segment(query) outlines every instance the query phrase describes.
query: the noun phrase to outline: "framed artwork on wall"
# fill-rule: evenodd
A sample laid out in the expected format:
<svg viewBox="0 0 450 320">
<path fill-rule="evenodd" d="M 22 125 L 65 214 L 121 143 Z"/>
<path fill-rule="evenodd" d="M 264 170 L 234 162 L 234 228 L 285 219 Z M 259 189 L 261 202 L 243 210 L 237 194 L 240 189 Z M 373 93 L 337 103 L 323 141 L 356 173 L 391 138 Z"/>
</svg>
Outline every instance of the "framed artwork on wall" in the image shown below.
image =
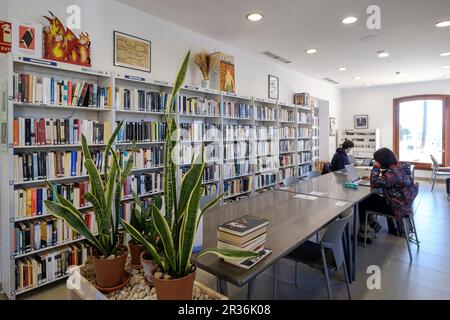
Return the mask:
<svg viewBox="0 0 450 320">
<path fill-rule="evenodd" d="M 337 134 L 336 122 L 336 118 L 330 117 L 330 122 L 329 135 L 332 136 L 336 136 Z"/>
<path fill-rule="evenodd" d="M 114 65 L 128 68 L 151 73 L 151 41 L 140 38 L 116 31 L 114 31 Z"/>
<path fill-rule="evenodd" d="M 268 78 L 268 86 L 269 90 L 268 95 L 269 99 L 279 100 L 279 78 L 275 76 L 271 75 L 269 75 Z"/>
<path fill-rule="evenodd" d="M 355 129 L 368 129 L 369 127 L 368 119 L 368 115 L 356 115 L 354 118 L 354 123 Z"/>
<path fill-rule="evenodd" d="M 31 23 L 14 20 L 12 24 L 12 52 L 16 54 L 29 56 L 35 58 L 42 58 L 42 25 L 35 23 Z"/>
</svg>

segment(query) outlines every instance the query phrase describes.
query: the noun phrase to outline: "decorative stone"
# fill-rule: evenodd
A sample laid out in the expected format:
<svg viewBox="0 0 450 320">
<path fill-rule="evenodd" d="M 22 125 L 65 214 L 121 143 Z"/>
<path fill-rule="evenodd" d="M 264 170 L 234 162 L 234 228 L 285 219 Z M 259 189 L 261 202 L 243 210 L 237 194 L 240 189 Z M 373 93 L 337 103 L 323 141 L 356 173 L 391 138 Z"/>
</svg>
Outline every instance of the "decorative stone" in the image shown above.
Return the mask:
<svg viewBox="0 0 450 320">
<path fill-rule="evenodd" d="M 158 279 L 161 279 L 163 275 L 161 272 L 155 272 L 154 277 Z"/>
</svg>

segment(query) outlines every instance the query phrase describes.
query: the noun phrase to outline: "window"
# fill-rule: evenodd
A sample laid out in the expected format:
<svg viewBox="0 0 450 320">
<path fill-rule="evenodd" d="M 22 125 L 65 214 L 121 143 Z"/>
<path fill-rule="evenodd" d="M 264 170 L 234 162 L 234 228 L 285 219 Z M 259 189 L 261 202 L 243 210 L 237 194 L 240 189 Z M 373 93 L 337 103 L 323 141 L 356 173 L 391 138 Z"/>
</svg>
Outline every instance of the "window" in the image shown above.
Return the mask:
<svg viewBox="0 0 450 320">
<path fill-rule="evenodd" d="M 449 96 L 441 95 L 425 95 L 423 96 L 416 96 L 399 98 L 394 100 L 394 151 L 398 156 L 400 161 L 415 163 L 418 169 L 431 169 L 431 154 L 443 165 L 448 165 L 449 161 L 449 133 L 450 129 Z"/>
</svg>

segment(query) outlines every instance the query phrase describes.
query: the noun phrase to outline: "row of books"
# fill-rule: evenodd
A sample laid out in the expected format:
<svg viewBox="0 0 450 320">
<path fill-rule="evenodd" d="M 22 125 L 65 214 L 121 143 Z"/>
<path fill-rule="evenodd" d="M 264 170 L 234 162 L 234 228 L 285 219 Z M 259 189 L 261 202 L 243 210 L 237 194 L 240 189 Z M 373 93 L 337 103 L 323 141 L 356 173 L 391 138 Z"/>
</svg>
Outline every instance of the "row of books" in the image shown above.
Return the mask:
<svg viewBox="0 0 450 320">
<path fill-rule="evenodd" d="M 148 142 L 165 142 L 166 124 L 161 122 L 151 122 L 141 121 L 139 122 L 127 122 L 123 124 L 121 129 L 118 134 L 117 139 L 118 144 L 119 143 Z"/>
<path fill-rule="evenodd" d="M 281 109 L 280 111 L 279 109 L 279 121 L 294 122 L 296 121 L 296 112 L 292 110 Z"/>
<path fill-rule="evenodd" d="M 241 193 L 244 192 L 250 192 L 252 189 L 253 178 L 254 177 L 250 176 L 248 177 L 244 177 L 224 182 L 224 192 L 230 196 L 236 195 Z"/>
<path fill-rule="evenodd" d="M 313 128 L 312 131 L 312 136 L 315 137 L 319 137 L 320 133 L 318 128 Z M 352 141 L 354 141 L 353 139 Z M 375 141 L 374 139 L 373 141 Z"/>
<path fill-rule="evenodd" d="M 256 145 L 256 151 L 258 156 L 274 155 L 275 154 L 278 152 L 278 142 L 276 141 L 258 141 Z"/>
<path fill-rule="evenodd" d="M 235 163 L 228 163 L 224 164 L 223 168 L 224 172 L 224 179 L 230 179 L 235 177 L 253 173 L 252 172 L 252 165 L 250 164 L 250 160 L 242 160 L 244 161 L 239 161 Z"/>
<path fill-rule="evenodd" d="M 248 142 L 244 141 L 240 141 L 240 142 L 229 143 L 229 142 L 225 143 L 224 146 L 224 159 L 226 160 L 230 160 L 239 158 L 248 157 L 250 154 L 250 145 Z"/>
<path fill-rule="evenodd" d="M 296 168 L 292 167 L 290 168 L 284 168 L 279 170 L 278 173 L 278 177 L 279 181 L 283 181 L 284 179 L 292 177 L 296 177 Z"/>
<path fill-rule="evenodd" d="M 253 110 L 252 106 L 247 104 L 235 102 L 225 102 L 223 103 L 224 109 L 224 117 L 231 118 L 252 119 L 253 119 Z"/>
<path fill-rule="evenodd" d="M 310 128 L 299 128 L 298 133 L 298 137 L 301 138 L 311 138 L 312 136 L 312 129 Z"/>
<path fill-rule="evenodd" d="M 71 266 L 83 265 L 87 260 L 89 253 L 88 247 L 81 243 L 70 245 L 57 249 L 16 260 L 15 265 L 15 290 L 19 292 L 28 289 L 47 283 L 65 276 Z"/>
<path fill-rule="evenodd" d="M 265 245 L 267 238 L 267 232 L 269 224 L 269 220 L 248 215 L 220 225 L 218 229 L 218 248 L 223 249 L 243 251 L 252 251 L 260 253 L 258 257 L 251 259 L 243 259 L 239 260 L 233 259 L 223 259 L 226 262 L 242 268 L 247 269 L 251 268 L 271 253 L 271 249 L 265 249 Z"/>
<path fill-rule="evenodd" d="M 224 125 L 223 127 L 224 135 L 224 139 L 225 141 L 246 140 L 252 140 L 252 127 L 248 125 Z"/>
<path fill-rule="evenodd" d="M 297 122 L 300 123 L 308 123 L 308 124 L 312 123 L 312 118 L 310 113 L 300 112 L 298 112 L 297 115 Z"/>
<path fill-rule="evenodd" d="M 202 97 L 196 97 L 178 96 L 178 110 L 180 114 L 191 115 L 217 116 L 220 116 L 219 102 L 215 100 Z"/>
<path fill-rule="evenodd" d="M 133 157 L 134 161 L 134 167 L 138 169 L 151 168 L 159 167 L 163 166 L 164 152 L 164 146 L 154 146 L 147 148 L 138 148 L 134 151 L 124 150 L 120 150 L 119 159 L 119 164 L 124 169 L 129 160 Z"/>
<path fill-rule="evenodd" d="M 256 109 L 256 118 L 257 120 L 276 121 L 277 119 L 277 110 L 274 108 L 259 106 L 257 106 Z"/>
<path fill-rule="evenodd" d="M 33 181 L 45 179 L 54 179 L 58 178 L 82 176 L 88 174 L 83 164 L 83 156 L 82 151 L 64 151 L 62 152 L 44 152 L 22 153 L 14 155 L 13 159 L 14 163 L 14 177 L 16 182 L 20 182 Z M 104 166 L 103 151 L 91 151 L 92 158 L 97 168 L 103 172 Z"/>
<path fill-rule="evenodd" d="M 306 176 L 310 171 L 311 173 L 312 169 L 310 165 L 306 165 L 308 166 L 302 166 L 298 167 L 298 175 L 299 177 Z"/>
<path fill-rule="evenodd" d="M 295 150 L 295 145 L 294 141 L 284 140 L 285 141 L 280 141 L 280 152 L 294 152 Z"/>
<path fill-rule="evenodd" d="M 132 175 L 126 178 L 123 189 L 123 196 L 128 197 L 132 196 L 133 192 L 139 195 L 146 195 L 152 193 L 162 192 L 164 188 L 163 186 L 164 180 L 162 172 L 153 172 L 140 175 Z"/>
<path fill-rule="evenodd" d="M 277 127 L 271 126 L 259 126 L 257 127 L 256 128 L 256 136 L 257 140 L 264 140 L 277 139 L 279 131 Z"/>
<path fill-rule="evenodd" d="M 298 150 L 310 150 L 311 148 L 311 141 L 305 140 L 301 140 L 297 141 L 297 144 Z"/>
<path fill-rule="evenodd" d="M 14 233 L 14 250 L 15 254 L 23 254 L 46 248 L 54 247 L 79 238 L 81 236 L 69 226 L 65 220 L 51 217 L 46 217 L 41 219 L 37 219 L 29 221 L 19 222 L 15 224 Z M 94 234 L 98 232 L 98 228 L 96 222 L 94 212 L 87 212 L 83 217 L 89 230 Z"/>
<path fill-rule="evenodd" d="M 181 123 L 178 128 L 179 132 L 180 141 L 193 141 L 197 142 L 206 141 L 221 141 L 220 125 L 214 124 L 210 124 L 196 121 L 192 123 Z"/>
<path fill-rule="evenodd" d="M 102 108 L 111 106 L 110 86 L 102 87 L 95 83 L 90 83 L 85 81 L 75 82 L 68 80 L 57 79 L 53 77 L 42 77 L 31 74 L 13 74 L 13 85 L 14 99 L 16 102 L 33 103 L 38 103 L 54 105 L 86 107 L 97 108 Z"/>
<path fill-rule="evenodd" d="M 294 127 L 282 127 L 279 129 L 279 133 L 280 139 L 296 139 L 298 135 L 298 128 Z"/>
<path fill-rule="evenodd" d="M 220 180 L 220 165 L 214 164 L 210 165 L 206 165 L 203 173 L 202 182 L 206 183 L 207 182 L 217 181 Z M 181 168 L 181 172 L 182 178 L 188 172 L 189 168 L 190 167 L 183 167 Z"/>
<path fill-rule="evenodd" d="M 218 192 L 219 188 L 218 184 L 210 184 L 202 186 L 202 196 L 217 195 L 218 195 Z"/>
<path fill-rule="evenodd" d="M 310 162 L 312 159 L 312 154 L 309 152 L 303 152 L 298 154 L 299 156 L 299 163 L 303 163 Z"/>
<path fill-rule="evenodd" d="M 256 175 L 255 179 L 256 187 L 257 189 L 266 187 L 274 185 L 276 182 L 277 175 L 275 174 L 259 174 L 261 175 Z"/>
<path fill-rule="evenodd" d="M 117 110 L 128 111 L 138 111 L 159 112 L 163 112 L 166 108 L 167 101 L 169 100 L 169 94 L 162 92 L 163 93 L 152 91 L 135 89 L 131 89 L 120 87 L 116 87 L 116 104 Z"/>
<path fill-rule="evenodd" d="M 60 119 L 42 118 L 38 119 L 28 118 L 15 118 L 13 124 L 13 142 L 14 146 L 56 145 L 75 144 L 80 144 L 82 135 L 86 137 L 88 143 L 93 144 L 99 144 L 109 140 L 111 133 L 111 122 L 101 122 L 93 120 L 79 119 L 67 118 L 69 119 Z"/>
<path fill-rule="evenodd" d="M 289 166 L 291 165 L 295 165 L 296 163 L 296 155 L 294 154 L 284 154 L 286 155 L 281 155 L 279 158 L 280 162 L 280 166 L 283 167 Z"/>
<path fill-rule="evenodd" d="M 44 188 L 36 188 L 18 189 L 14 190 L 14 197 L 15 219 L 20 219 L 30 217 L 34 217 L 48 214 L 49 212 L 45 205 L 45 200 L 56 201 L 56 196 L 51 189 L 46 187 Z M 56 192 L 71 203 L 77 208 L 81 208 L 90 204 L 83 198 L 84 193 L 89 191 L 89 182 L 79 182 L 79 183 L 55 185 Z"/>
<path fill-rule="evenodd" d="M 266 171 L 277 170 L 277 169 L 279 166 L 279 158 L 276 156 L 269 156 L 271 157 L 266 157 L 258 158 L 256 166 L 256 172 L 261 172 Z"/>
<path fill-rule="evenodd" d="M 177 145 L 178 157 L 177 161 L 178 161 L 180 165 L 192 165 L 192 160 L 201 155 L 202 149 L 202 145 L 179 144 Z M 220 145 L 210 144 L 205 147 L 204 152 L 205 161 L 214 161 L 220 159 Z M 202 160 L 199 157 L 198 160 Z"/>
</svg>

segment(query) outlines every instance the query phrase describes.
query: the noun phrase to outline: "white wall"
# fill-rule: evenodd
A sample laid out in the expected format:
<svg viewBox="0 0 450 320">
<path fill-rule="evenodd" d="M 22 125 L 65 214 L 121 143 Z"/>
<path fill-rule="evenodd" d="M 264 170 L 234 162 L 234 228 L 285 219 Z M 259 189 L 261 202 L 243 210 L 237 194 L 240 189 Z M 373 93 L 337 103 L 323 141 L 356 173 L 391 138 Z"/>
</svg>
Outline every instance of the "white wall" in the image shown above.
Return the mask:
<svg viewBox="0 0 450 320">
<path fill-rule="evenodd" d="M 353 128 L 354 115 L 365 114 L 369 115 L 369 124 L 370 128 L 377 128 L 381 129 L 381 145 L 384 147 L 393 148 L 393 99 L 400 97 L 424 94 L 450 94 L 450 80 L 415 83 L 373 87 L 343 90 L 342 95 L 343 99 L 343 103 L 340 127 L 342 129 Z M 430 173 L 419 173 L 419 176 L 424 176 L 429 177 Z"/>
<path fill-rule="evenodd" d="M 340 113 L 341 99 L 340 90 L 322 81 L 316 80 L 286 68 L 263 57 L 252 55 L 186 29 L 124 5 L 112 0 L 42 0 L 38 1 L 28 0 L 7 0 L 10 6 L 8 15 L 5 11 L 0 12 L 0 19 L 19 19 L 24 21 L 37 22 L 47 25 L 46 20 L 41 17 L 50 10 L 65 23 L 67 16 L 65 12 L 68 5 L 75 4 L 80 5 L 82 12 L 82 30 L 90 34 L 92 42 L 92 68 L 109 70 L 113 70 L 113 30 L 119 31 L 147 39 L 152 41 L 152 78 L 165 81 L 173 81 L 180 63 L 187 50 L 191 48 L 194 52 L 203 49 L 210 51 L 223 51 L 235 56 L 236 72 L 236 85 L 238 93 L 267 99 L 268 73 L 280 77 L 280 100 L 292 103 L 294 92 L 309 92 L 315 97 L 330 101 L 330 114 L 337 117 Z M 200 84 L 201 74 L 192 63 L 186 82 L 192 84 Z"/>
</svg>

